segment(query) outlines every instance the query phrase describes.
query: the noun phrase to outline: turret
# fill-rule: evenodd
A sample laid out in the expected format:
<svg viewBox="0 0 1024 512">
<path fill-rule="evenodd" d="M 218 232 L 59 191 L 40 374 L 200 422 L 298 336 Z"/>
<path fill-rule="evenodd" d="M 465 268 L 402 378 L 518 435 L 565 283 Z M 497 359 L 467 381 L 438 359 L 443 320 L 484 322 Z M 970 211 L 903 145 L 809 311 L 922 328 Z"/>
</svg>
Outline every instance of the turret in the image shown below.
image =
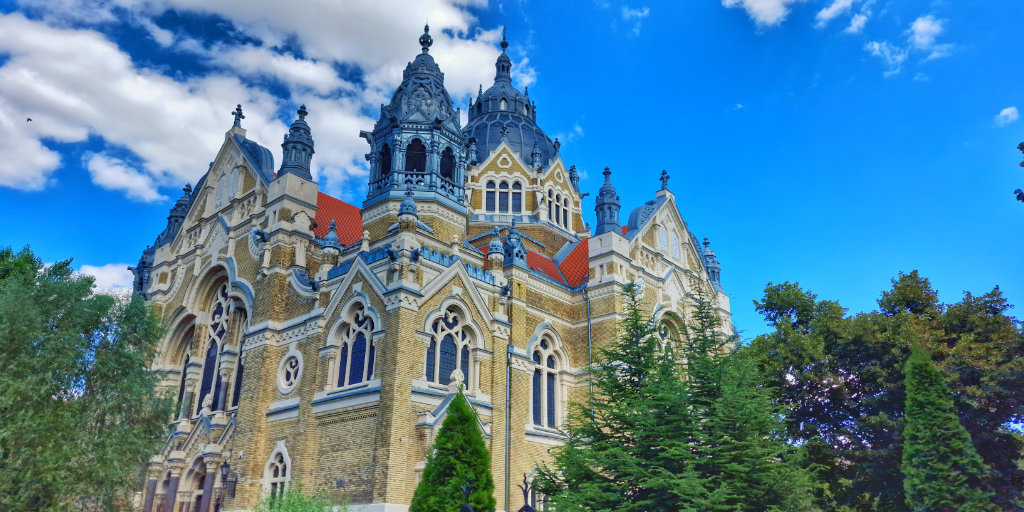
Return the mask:
<svg viewBox="0 0 1024 512">
<path fill-rule="evenodd" d="M 297 111 L 298 117 L 292 124 L 282 143 L 283 155 L 282 166 L 278 172 L 278 176 L 290 173 L 308 180 L 312 181 L 310 166 L 311 159 L 314 152 L 314 143 L 309 126 L 304 119 L 307 114 L 306 108 L 303 104 Z"/>
<path fill-rule="evenodd" d="M 597 219 L 596 236 L 608 232 L 616 231 L 621 229 L 619 221 L 620 201 L 615 189 L 610 180 L 611 171 L 607 166 L 603 173 L 605 180 L 598 193 L 595 204 L 595 210 Z"/>
<path fill-rule="evenodd" d="M 721 266 L 715 254 L 710 248 L 710 241 L 706 236 L 703 242 L 704 248 L 703 253 L 703 257 L 708 276 L 712 284 L 717 291 L 722 291 L 720 279 Z"/>
</svg>

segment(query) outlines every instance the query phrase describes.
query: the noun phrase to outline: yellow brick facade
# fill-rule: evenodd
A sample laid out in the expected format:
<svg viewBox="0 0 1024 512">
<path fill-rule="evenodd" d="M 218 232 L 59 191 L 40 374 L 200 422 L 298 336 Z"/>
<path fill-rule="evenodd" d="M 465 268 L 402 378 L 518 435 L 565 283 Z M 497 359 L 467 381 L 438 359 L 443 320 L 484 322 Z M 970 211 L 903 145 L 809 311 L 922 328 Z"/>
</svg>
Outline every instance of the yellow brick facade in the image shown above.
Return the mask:
<svg viewBox="0 0 1024 512">
<path fill-rule="evenodd" d="M 362 239 L 338 249 L 312 234 L 318 196 L 316 183 L 288 173 L 268 181 L 238 143 L 246 132 L 236 125 L 230 132 L 172 241 L 156 247 L 144 292 L 169 326 L 152 366 L 180 407 L 167 442 L 146 468 L 147 486 L 139 492 L 139 509 L 199 512 L 204 499 L 221 510 L 249 510 L 276 487 L 300 485 L 365 512 L 407 510 L 433 440 L 457 386 L 462 386 L 477 412 L 490 451 L 498 510 L 517 510 L 524 504 L 516 486 L 565 439 L 559 431 L 572 402 L 587 400 L 588 370 L 594 349 L 614 341 L 622 309 L 622 286 L 628 282 L 642 283 L 644 305 L 665 320 L 686 318 L 685 296 L 699 286 L 716 297 L 728 330 L 729 300 L 705 265 L 706 254 L 688 231 L 666 186 L 622 221 L 627 227 L 592 236 L 582 217 L 582 198 L 558 152 L 545 167 L 528 166 L 504 141 L 467 169 L 464 212 L 440 202 L 416 201 L 416 217 L 400 213 L 400 200 L 379 201 L 362 210 Z M 521 213 L 487 212 L 486 182 L 515 179 L 523 183 Z M 496 231 L 500 244 L 511 244 L 514 231 L 530 255 L 522 261 L 499 252 L 486 255 L 476 248 L 490 245 Z M 565 200 L 567 223 L 547 213 L 549 193 Z M 553 376 L 554 386 L 535 391 L 535 373 Z M 527 264 L 536 257 L 552 263 L 549 267 Z M 554 368 L 533 361 L 551 356 Z M 584 282 L 572 287 L 570 273 Z M 228 464 L 229 478 L 219 473 Z"/>
</svg>

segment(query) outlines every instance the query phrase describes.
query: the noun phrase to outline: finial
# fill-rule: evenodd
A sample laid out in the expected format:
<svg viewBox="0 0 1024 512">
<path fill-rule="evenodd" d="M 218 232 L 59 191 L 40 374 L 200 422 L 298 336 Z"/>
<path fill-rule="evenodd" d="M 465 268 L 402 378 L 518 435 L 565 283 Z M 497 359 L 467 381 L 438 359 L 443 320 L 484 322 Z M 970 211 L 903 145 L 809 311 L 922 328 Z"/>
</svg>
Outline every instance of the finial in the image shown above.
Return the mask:
<svg viewBox="0 0 1024 512">
<path fill-rule="evenodd" d="M 661 175 L 662 176 L 658 179 L 662 182 L 661 190 L 668 190 L 668 182 L 670 177 L 666 170 L 662 170 Z"/>
<path fill-rule="evenodd" d="M 337 225 L 336 220 L 334 220 L 332 219 L 329 226 L 329 231 L 331 232 L 335 232 L 336 230 Z"/>
<path fill-rule="evenodd" d="M 508 133 L 508 129 L 506 125 L 502 125 L 500 133 L 501 135 L 501 140 L 505 142 L 509 142 L 507 137 Z"/>
<path fill-rule="evenodd" d="M 524 86 L 524 96 L 528 97 L 528 86 Z"/>
<path fill-rule="evenodd" d="M 409 184 L 406 191 L 404 195 L 407 197 L 411 197 L 415 194 L 414 193 L 412 189 L 412 185 L 410 184 Z"/>
<path fill-rule="evenodd" d="M 610 177 L 611 173 L 610 168 L 606 166 L 604 169 L 603 174 L 605 178 L 605 183 L 610 183 Z"/>
<path fill-rule="evenodd" d="M 481 95 L 482 95 L 482 84 L 480 84 L 479 87 L 478 92 L 478 96 Z"/>
<path fill-rule="evenodd" d="M 240 123 L 241 119 L 246 119 L 242 112 L 242 108 L 240 104 L 238 104 L 235 109 L 232 113 L 234 117 L 233 127 L 240 127 Z"/>
<path fill-rule="evenodd" d="M 502 40 L 500 44 L 501 47 L 503 52 L 504 53 L 509 45 L 506 39 L 505 29 L 503 26 L 502 35 Z"/>
<path fill-rule="evenodd" d="M 297 112 L 298 116 L 299 116 L 299 120 L 304 120 L 304 119 L 308 113 L 304 104 L 302 105 L 301 105 Z"/>
<path fill-rule="evenodd" d="M 424 33 L 420 36 L 419 41 L 422 48 L 423 54 L 427 54 L 430 46 L 432 45 L 432 38 L 429 34 L 429 25 L 424 25 Z"/>
<path fill-rule="evenodd" d="M 557 136 L 553 143 L 553 147 L 556 154 L 560 152 L 559 151 L 561 145 L 559 140 Z"/>
<path fill-rule="evenodd" d="M 183 190 L 184 194 L 189 195 L 190 195 L 192 191 L 192 187 L 190 183 L 186 183 L 182 190 Z"/>
<path fill-rule="evenodd" d="M 704 237 L 703 244 L 706 250 L 707 249 L 708 249 L 710 245 L 710 242 L 708 237 Z"/>
</svg>

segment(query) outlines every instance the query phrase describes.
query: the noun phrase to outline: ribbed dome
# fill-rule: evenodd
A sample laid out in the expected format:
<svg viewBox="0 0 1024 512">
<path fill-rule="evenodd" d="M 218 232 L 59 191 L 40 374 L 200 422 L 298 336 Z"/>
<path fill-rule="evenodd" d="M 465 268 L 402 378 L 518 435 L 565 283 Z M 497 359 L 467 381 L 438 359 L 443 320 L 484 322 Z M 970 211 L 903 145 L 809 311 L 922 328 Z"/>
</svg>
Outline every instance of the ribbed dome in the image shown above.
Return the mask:
<svg viewBox="0 0 1024 512">
<path fill-rule="evenodd" d="M 477 153 L 482 161 L 502 142 L 502 128 L 506 130 L 505 136 L 509 145 L 520 154 L 521 158 L 529 165 L 533 164 L 532 156 L 535 143 L 539 152 L 541 166 L 546 166 L 552 159 L 556 153 L 553 141 L 536 125 L 536 106 L 530 102 L 528 95 L 519 91 L 512 85 L 510 72 L 511 62 L 505 51 L 509 43 L 503 39 L 501 45 L 503 50 L 495 63 L 496 71 L 494 84 L 485 91 L 481 91 L 469 110 L 469 120 L 464 132 L 467 137 L 475 138 Z"/>
</svg>

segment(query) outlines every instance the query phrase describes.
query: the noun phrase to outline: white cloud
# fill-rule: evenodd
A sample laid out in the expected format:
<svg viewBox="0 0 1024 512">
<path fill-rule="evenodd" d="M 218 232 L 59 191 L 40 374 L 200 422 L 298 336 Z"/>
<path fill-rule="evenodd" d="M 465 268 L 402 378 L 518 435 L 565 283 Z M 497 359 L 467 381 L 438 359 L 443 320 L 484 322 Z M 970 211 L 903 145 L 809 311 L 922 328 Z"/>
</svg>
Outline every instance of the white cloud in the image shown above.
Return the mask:
<svg viewBox="0 0 1024 512">
<path fill-rule="evenodd" d="M 628 23 L 633 23 L 631 33 L 635 36 L 639 36 L 643 19 L 649 16 L 650 12 L 649 7 L 631 8 L 624 6 L 621 9 L 621 16 L 624 21 Z"/>
<path fill-rule="evenodd" d="M 740 103 L 736 103 L 732 108 L 731 110 L 734 111 L 742 110 L 744 107 L 744 105 Z"/>
<path fill-rule="evenodd" d="M 861 32 L 869 19 L 869 15 L 865 13 L 858 13 L 852 17 L 849 26 L 843 31 L 850 34 L 857 34 Z"/>
<path fill-rule="evenodd" d="M 355 0 L 343 3 L 286 3 L 270 1 L 116 0 L 112 3 L 95 0 L 22 0 L 20 5 L 42 19 L 32 21 L 19 14 L 0 15 L 0 53 L 10 57 L 0 68 L 0 150 L 9 156 L 0 163 L 0 186 L 37 190 L 46 186 L 61 163 L 59 154 L 45 147 L 46 141 L 79 142 L 94 136 L 110 147 L 129 152 L 133 166 L 102 152 L 83 160 L 98 185 L 119 190 L 138 200 L 155 200 L 161 187 L 197 181 L 215 155 L 231 120 L 228 114 L 236 103 L 244 104 L 248 137 L 269 148 L 280 163 L 280 140 L 299 103 L 306 103 L 317 146 L 313 174 L 323 178 L 324 191 L 354 201 L 364 181 L 366 144 L 356 134 L 372 127 L 379 104 L 387 102 L 406 65 L 418 52 L 423 20 L 429 19 L 434 42 L 431 51 L 445 75 L 445 84 L 459 107 L 481 83 L 489 85 L 493 79 L 493 64 L 499 53 L 500 28 L 482 30 L 470 10 L 487 4 L 484 0 L 410 0 L 383 10 L 375 0 Z M 120 9 L 127 11 L 127 21 L 144 29 L 165 51 L 190 54 L 215 70 L 201 76 L 174 79 L 157 70 L 144 68 L 100 32 L 83 28 L 126 19 Z M 153 20 L 171 9 L 180 13 L 213 14 L 229 19 L 248 40 L 245 45 L 195 39 L 160 27 Z M 513 39 L 514 77 L 520 88 L 535 83 L 536 75 L 524 50 Z M 271 94 L 262 84 L 277 80 L 288 88 L 284 98 Z M 363 83 L 356 85 L 337 73 L 338 64 L 355 71 Z M 26 116 L 34 118 L 27 127 L 21 122 Z M 280 121 L 280 112 L 288 112 L 286 122 Z M 293 48 L 294 55 L 278 48 Z"/>
<path fill-rule="evenodd" d="M 1002 109 L 995 117 L 995 121 L 998 126 L 1005 126 L 1018 120 L 1020 116 L 1019 112 L 1016 106 L 1012 106 Z"/>
<path fill-rule="evenodd" d="M 110 190 L 124 190 L 129 198 L 145 202 L 161 201 L 168 199 L 157 191 L 153 179 L 149 176 L 138 171 L 122 160 L 108 155 L 91 153 L 84 156 L 83 160 L 92 178 L 93 183 Z"/>
<path fill-rule="evenodd" d="M 82 265 L 79 270 L 82 274 L 86 274 L 94 277 L 95 281 L 95 287 L 99 289 L 114 289 L 130 287 L 133 285 L 133 275 L 128 269 L 129 264 L 123 263 L 113 263 L 100 266 L 86 265 Z"/>
<path fill-rule="evenodd" d="M 887 41 L 870 41 L 865 46 L 865 50 L 874 56 L 882 60 L 886 67 L 885 76 L 890 76 L 899 73 L 908 57 L 909 53 L 906 49 L 892 44 Z"/>
<path fill-rule="evenodd" d="M 754 20 L 758 26 L 774 26 L 780 24 L 789 14 L 790 6 L 804 0 L 722 0 L 722 5 L 728 8 L 739 7 L 745 9 L 749 17 Z"/>
<path fill-rule="evenodd" d="M 819 11 L 816 16 L 816 25 L 818 28 L 822 28 L 827 25 L 830 21 L 850 10 L 852 6 L 857 0 L 834 0 L 831 4 Z"/>
<path fill-rule="evenodd" d="M 910 39 L 915 48 L 924 50 L 928 49 L 934 45 L 936 37 L 942 33 L 944 28 L 942 20 L 937 20 L 933 15 L 927 15 L 918 18 L 911 24 L 910 31 Z"/>
<path fill-rule="evenodd" d="M 578 120 L 573 123 L 571 130 L 567 132 L 561 132 L 555 135 L 554 139 L 558 139 L 563 146 L 574 141 L 584 137 L 585 133 L 579 120 Z"/>
</svg>

